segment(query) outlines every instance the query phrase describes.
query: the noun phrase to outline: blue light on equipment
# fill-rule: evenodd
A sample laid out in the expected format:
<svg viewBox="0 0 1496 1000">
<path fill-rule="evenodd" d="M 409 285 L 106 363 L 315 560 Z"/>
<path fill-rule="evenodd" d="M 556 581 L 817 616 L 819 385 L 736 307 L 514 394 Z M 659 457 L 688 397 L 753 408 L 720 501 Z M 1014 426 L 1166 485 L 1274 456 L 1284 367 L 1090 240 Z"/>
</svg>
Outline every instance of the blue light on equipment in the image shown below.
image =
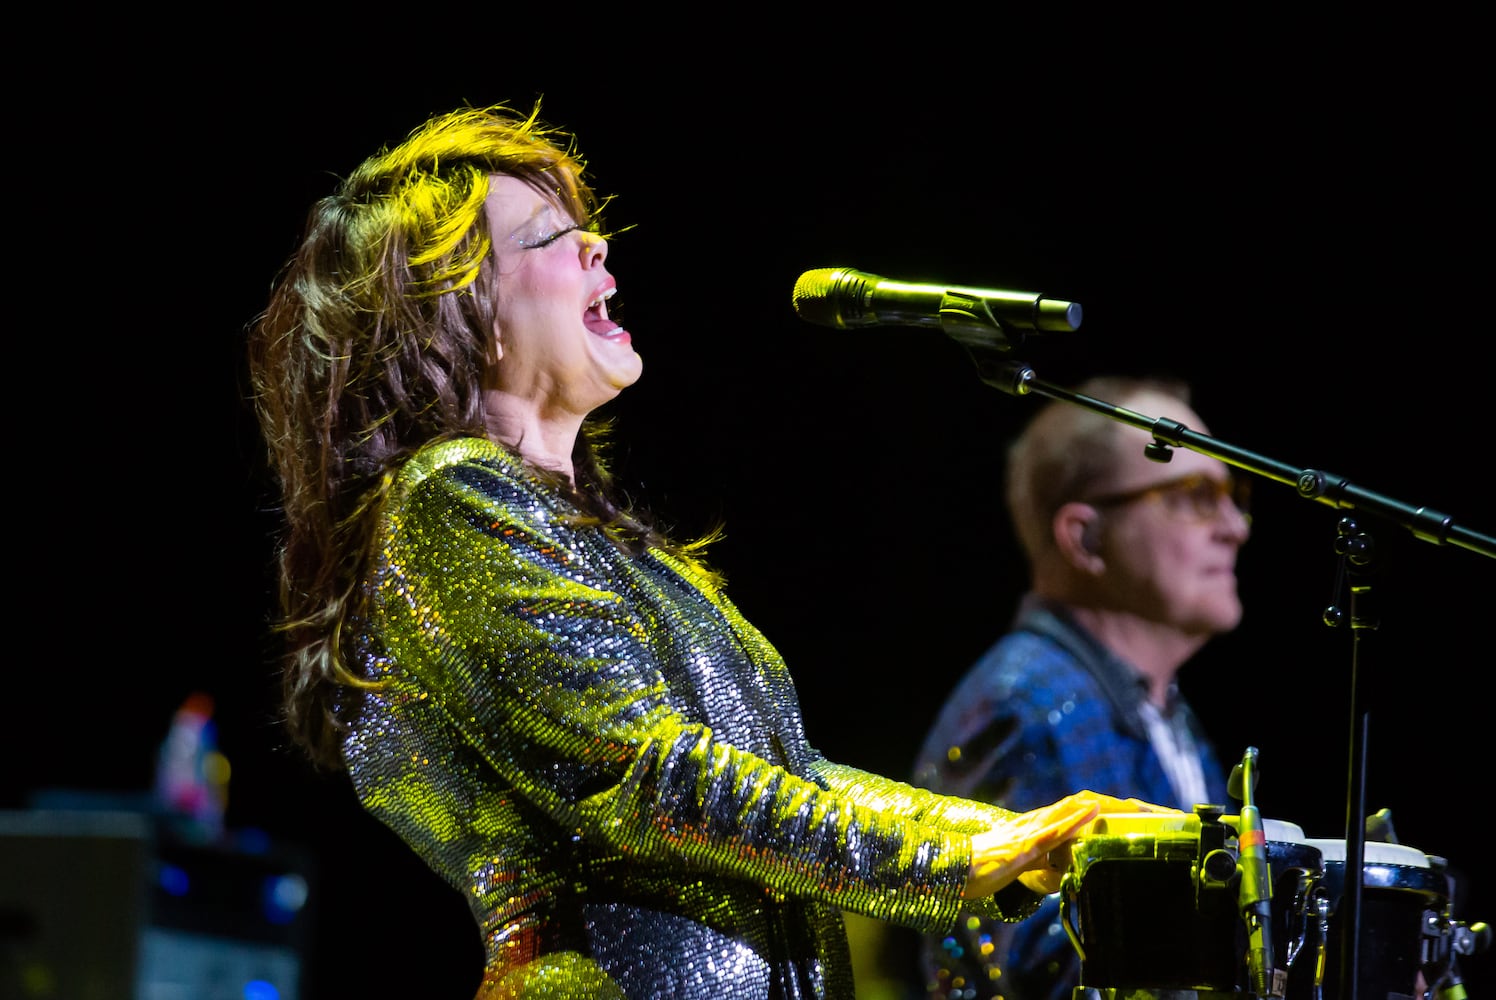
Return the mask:
<svg viewBox="0 0 1496 1000">
<path fill-rule="evenodd" d="M 280 1000 L 281 993 L 272 983 L 262 980 L 253 980 L 245 984 L 243 995 L 243 1000 Z"/>
<path fill-rule="evenodd" d="M 265 918 L 273 924 L 282 925 L 290 923 L 305 905 L 308 897 L 309 889 L 304 877 L 294 873 L 267 877 L 263 884 L 262 902 Z"/>
<path fill-rule="evenodd" d="M 163 891 L 172 896 L 181 897 L 186 895 L 190 886 L 190 880 L 187 871 L 182 867 L 172 864 L 160 864 L 157 873 L 157 881 Z"/>
</svg>

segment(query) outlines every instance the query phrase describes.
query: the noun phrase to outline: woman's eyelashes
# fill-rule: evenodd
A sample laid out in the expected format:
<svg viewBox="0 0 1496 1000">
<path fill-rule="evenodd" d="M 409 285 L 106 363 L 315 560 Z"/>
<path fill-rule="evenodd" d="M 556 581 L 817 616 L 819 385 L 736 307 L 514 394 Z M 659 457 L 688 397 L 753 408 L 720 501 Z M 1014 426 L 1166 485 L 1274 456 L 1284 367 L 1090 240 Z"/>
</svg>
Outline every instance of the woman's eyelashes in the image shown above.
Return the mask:
<svg viewBox="0 0 1496 1000">
<path fill-rule="evenodd" d="M 600 239 L 608 239 L 596 223 L 581 223 L 569 222 L 556 229 L 547 233 L 543 230 L 539 231 L 517 232 L 509 238 L 525 249 L 539 249 L 547 247 L 555 243 L 572 232 L 581 232 Z"/>
<path fill-rule="evenodd" d="M 527 242 L 523 244 L 530 248 L 542 248 L 551 245 L 565 236 L 570 233 L 581 229 L 580 225 L 572 224 L 553 233 L 547 236 L 542 237 L 533 242 Z"/>
</svg>

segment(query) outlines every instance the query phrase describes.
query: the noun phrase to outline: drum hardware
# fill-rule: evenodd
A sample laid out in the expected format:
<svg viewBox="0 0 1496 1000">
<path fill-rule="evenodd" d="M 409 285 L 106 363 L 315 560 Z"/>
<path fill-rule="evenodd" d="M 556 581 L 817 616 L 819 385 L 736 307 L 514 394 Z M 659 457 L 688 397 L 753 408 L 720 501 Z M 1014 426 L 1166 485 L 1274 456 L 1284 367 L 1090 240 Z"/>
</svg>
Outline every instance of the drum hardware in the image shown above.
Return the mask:
<svg viewBox="0 0 1496 1000">
<path fill-rule="evenodd" d="M 1431 994 L 1445 1000 L 1464 1000 L 1466 993 L 1462 976 L 1459 970 L 1458 956 L 1476 954 L 1489 948 L 1492 942 L 1492 928 L 1485 922 L 1469 923 L 1453 920 L 1451 915 L 1447 912 L 1439 915 L 1431 915 L 1425 933 L 1424 970 Z"/>
</svg>

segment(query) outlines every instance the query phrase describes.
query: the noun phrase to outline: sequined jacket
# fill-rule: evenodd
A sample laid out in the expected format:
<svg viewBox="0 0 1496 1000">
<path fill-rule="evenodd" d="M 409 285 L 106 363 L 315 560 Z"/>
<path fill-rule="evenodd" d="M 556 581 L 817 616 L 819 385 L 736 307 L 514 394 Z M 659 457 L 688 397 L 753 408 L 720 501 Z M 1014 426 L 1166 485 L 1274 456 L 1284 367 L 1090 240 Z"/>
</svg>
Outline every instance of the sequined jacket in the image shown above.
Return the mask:
<svg viewBox="0 0 1496 1000">
<path fill-rule="evenodd" d="M 926 737 L 914 766 L 914 783 L 944 793 L 981 799 L 1019 810 L 1033 809 L 1081 788 L 1190 809 L 1195 803 L 1177 801 L 1139 710 L 1145 695 L 1135 669 L 1111 654 L 1059 606 L 1037 600 L 1026 596 L 1012 625 L 953 688 Z M 932 1000 L 1069 1000 L 1080 979 L 1080 960 L 1061 923 L 1058 896 L 1050 896 L 1033 917 L 1018 924 L 997 924 L 984 918 L 961 919 L 952 934 L 925 936 L 922 945 L 923 978 Z M 1189 705 L 1174 690 L 1170 710 L 1188 731 L 1199 753 L 1210 802 L 1228 805 L 1224 768 Z"/>
<path fill-rule="evenodd" d="M 794 687 L 779 654 L 697 567 L 658 550 L 630 557 L 500 446 L 467 438 L 428 447 L 405 466 L 385 501 L 356 649 L 363 672 L 383 686 L 359 697 L 345 742 L 345 759 L 361 802 L 467 899 L 487 944 L 482 996 L 679 998 L 853 997 L 842 908 L 929 932 L 952 925 L 970 864 L 970 835 L 1009 813 L 994 807 L 947 797 L 827 761 L 806 740 Z M 995 919 L 1016 919 L 1032 911 L 1039 898 L 1016 883 L 979 908 Z"/>
</svg>

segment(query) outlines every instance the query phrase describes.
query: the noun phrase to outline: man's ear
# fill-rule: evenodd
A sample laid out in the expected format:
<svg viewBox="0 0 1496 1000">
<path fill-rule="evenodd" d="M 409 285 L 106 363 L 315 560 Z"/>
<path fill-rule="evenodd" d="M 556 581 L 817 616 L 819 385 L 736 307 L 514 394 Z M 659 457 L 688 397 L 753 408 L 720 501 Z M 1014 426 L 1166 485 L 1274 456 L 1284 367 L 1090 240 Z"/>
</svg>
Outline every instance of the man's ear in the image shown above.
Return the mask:
<svg viewBox="0 0 1496 1000">
<path fill-rule="evenodd" d="M 1052 527 L 1055 544 L 1067 563 L 1086 573 L 1098 574 L 1104 570 L 1104 561 L 1100 554 L 1100 513 L 1093 505 L 1080 502 L 1070 502 L 1061 506 L 1053 518 Z"/>
</svg>

